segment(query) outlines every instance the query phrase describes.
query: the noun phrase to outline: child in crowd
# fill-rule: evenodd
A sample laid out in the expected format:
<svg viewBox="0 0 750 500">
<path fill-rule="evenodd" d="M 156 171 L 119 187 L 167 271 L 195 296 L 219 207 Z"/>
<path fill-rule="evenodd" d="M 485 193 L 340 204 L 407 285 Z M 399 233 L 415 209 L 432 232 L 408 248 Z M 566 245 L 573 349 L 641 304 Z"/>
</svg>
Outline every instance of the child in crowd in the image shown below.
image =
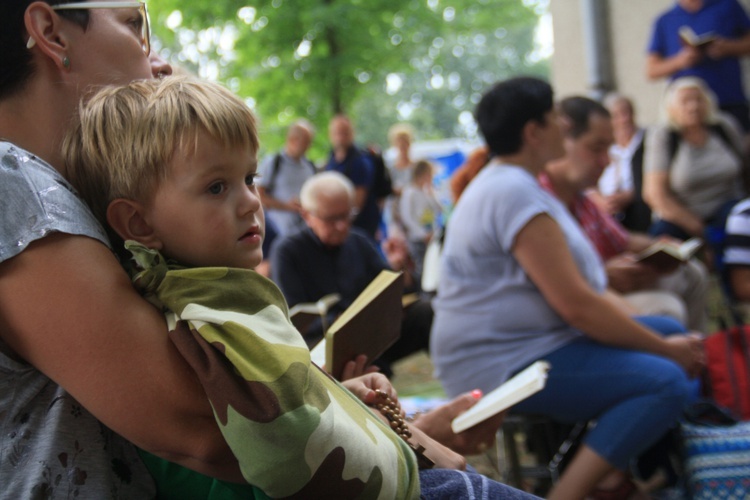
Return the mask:
<svg viewBox="0 0 750 500">
<path fill-rule="evenodd" d="M 441 212 L 441 206 L 437 199 L 433 186 L 433 179 L 434 167 L 429 161 L 421 160 L 414 165 L 410 183 L 404 188 L 400 198 L 399 207 L 400 218 L 405 229 L 411 255 L 415 263 L 417 273 L 421 274 L 427 245 L 438 228 L 438 218 Z"/>
<path fill-rule="evenodd" d="M 154 304 L 164 309 L 170 329 L 169 337 L 198 376 L 214 409 L 216 421 L 238 461 L 245 480 L 271 496 L 322 497 L 334 491 L 346 497 L 415 498 L 421 493 L 416 457 L 406 442 L 388 428 L 361 402 L 374 403 L 377 389 L 396 395 L 384 376 L 354 379 L 347 385 L 357 393 L 356 397 L 311 363 L 308 347 L 289 321 L 287 304 L 277 286 L 251 269 L 261 262 L 264 218 L 255 184 L 258 144 L 254 115 L 241 100 L 219 85 L 175 77 L 104 89 L 80 109 L 80 122 L 65 140 L 66 167 L 73 183 L 109 232 L 115 249 L 128 248 L 136 265 L 134 282 Z M 418 441 L 427 437 L 417 432 Z M 190 328 L 176 328 L 186 322 Z M 450 464 L 461 468 L 460 460 Z"/>
<path fill-rule="evenodd" d="M 219 85 L 177 77 L 103 89 L 80 109 L 80 122 L 70 131 L 63 144 L 66 168 L 74 185 L 107 229 L 117 252 L 134 262 L 134 282 L 151 302 L 164 310 L 169 328 L 169 338 L 199 379 L 214 410 L 215 418 L 252 492 L 237 484 L 215 481 L 208 486 L 189 471 L 146 453 L 142 454 L 163 496 L 174 498 L 320 497 L 365 498 L 466 498 L 473 493 L 511 500 L 532 497 L 473 472 L 464 472 L 465 459 L 427 436 L 417 427 L 367 408 L 382 403 L 383 394 L 397 403 L 395 391 L 383 375 L 369 374 L 339 383 L 311 362 L 308 348 L 289 320 L 287 304 L 277 286 L 251 269 L 261 262 L 264 218 L 255 182 L 258 144 L 254 115 L 241 100 Z M 432 469 L 421 459 L 422 449 L 435 462 Z M 192 485 L 200 485 L 205 491 L 197 492 Z"/>
</svg>

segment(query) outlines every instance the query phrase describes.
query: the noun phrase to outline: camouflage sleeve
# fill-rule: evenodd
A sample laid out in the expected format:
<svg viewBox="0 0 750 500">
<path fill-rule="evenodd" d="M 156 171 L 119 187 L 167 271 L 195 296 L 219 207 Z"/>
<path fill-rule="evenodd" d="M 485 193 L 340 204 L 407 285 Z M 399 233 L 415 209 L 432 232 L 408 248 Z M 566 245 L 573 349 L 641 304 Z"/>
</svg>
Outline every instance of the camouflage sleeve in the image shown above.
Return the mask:
<svg viewBox="0 0 750 500">
<path fill-rule="evenodd" d="M 166 309 L 171 325 L 186 320 L 190 328 L 171 331 L 169 336 L 200 379 L 213 408 L 217 423 L 238 460 L 245 479 L 271 496 L 307 498 L 334 495 L 349 498 L 418 498 L 419 483 L 416 459 L 410 448 L 357 399 L 311 362 L 307 345 L 288 319 L 288 310 L 282 294 L 272 282 L 252 271 L 226 268 L 167 269 L 152 255 L 136 279 L 153 301 Z"/>
</svg>

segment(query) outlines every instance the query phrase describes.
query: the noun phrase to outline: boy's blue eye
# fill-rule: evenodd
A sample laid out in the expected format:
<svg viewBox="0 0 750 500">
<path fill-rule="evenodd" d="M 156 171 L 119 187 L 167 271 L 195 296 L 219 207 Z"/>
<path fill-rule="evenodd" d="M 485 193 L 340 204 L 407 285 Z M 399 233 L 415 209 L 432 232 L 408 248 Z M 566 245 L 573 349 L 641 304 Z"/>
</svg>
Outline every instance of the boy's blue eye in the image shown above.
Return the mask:
<svg viewBox="0 0 750 500">
<path fill-rule="evenodd" d="M 224 190 L 224 185 L 221 183 L 216 183 L 211 185 L 208 189 L 208 191 L 212 194 L 216 195 L 221 194 Z"/>
<path fill-rule="evenodd" d="M 245 181 L 246 185 L 251 186 L 255 185 L 255 179 L 260 176 L 258 175 L 260 174 L 254 173 L 247 176 L 246 175 Z"/>
</svg>

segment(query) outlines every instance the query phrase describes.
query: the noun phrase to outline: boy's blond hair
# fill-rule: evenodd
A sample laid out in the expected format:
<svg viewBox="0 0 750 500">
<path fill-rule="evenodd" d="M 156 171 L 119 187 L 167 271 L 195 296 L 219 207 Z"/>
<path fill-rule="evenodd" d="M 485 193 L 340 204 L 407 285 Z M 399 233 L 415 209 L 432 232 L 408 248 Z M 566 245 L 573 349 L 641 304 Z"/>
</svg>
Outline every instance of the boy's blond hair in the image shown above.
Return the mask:
<svg viewBox="0 0 750 500">
<path fill-rule="evenodd" d="M 107 227 L 106 213 L 108 205 L 118 197 L 142 202 L 150 200 L 159 184 L 167 175 L 169 165 L 176 150 L 190 147 L 197 148 L 198 133 L 203 131 L 228 148 L 249 147 L 256 154 L 258 150 L 257 126 L 253 113 L 243 101 L 221 85 L 189 77 L 170 77 L 163 79 L 135 81 L 123 86 L 106 87 L 85 103 L 80 106 L 78 122 L 64 139 L 63 151 L 68 177 L 103 225 Z"/>
</svg>

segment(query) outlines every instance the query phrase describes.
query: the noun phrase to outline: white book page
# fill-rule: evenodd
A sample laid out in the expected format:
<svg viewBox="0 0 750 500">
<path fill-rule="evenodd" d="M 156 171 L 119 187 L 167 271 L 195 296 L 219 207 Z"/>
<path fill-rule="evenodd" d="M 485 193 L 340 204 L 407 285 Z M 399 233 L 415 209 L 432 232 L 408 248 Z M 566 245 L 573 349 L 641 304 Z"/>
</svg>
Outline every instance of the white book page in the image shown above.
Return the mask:
<svg viewBox="0 0 750 500">
<path fill-rule="evenodd" d="M 545 361 L 537 361 L 513 377 L 497 388 L 485 395 L 481 400 L 468 410 L 457 417 L 452 422 L 452 429 L 454 433 L 459 433 L 510 407 L 544 388 L 550 364 Z"/>
<path fill-rule="evenodd" d="M 326 353 L 326 341 L 324 337 L 311 351 L 311 361 L 320 367 L 324 367 L 325 363 Z"/>
</svg>

